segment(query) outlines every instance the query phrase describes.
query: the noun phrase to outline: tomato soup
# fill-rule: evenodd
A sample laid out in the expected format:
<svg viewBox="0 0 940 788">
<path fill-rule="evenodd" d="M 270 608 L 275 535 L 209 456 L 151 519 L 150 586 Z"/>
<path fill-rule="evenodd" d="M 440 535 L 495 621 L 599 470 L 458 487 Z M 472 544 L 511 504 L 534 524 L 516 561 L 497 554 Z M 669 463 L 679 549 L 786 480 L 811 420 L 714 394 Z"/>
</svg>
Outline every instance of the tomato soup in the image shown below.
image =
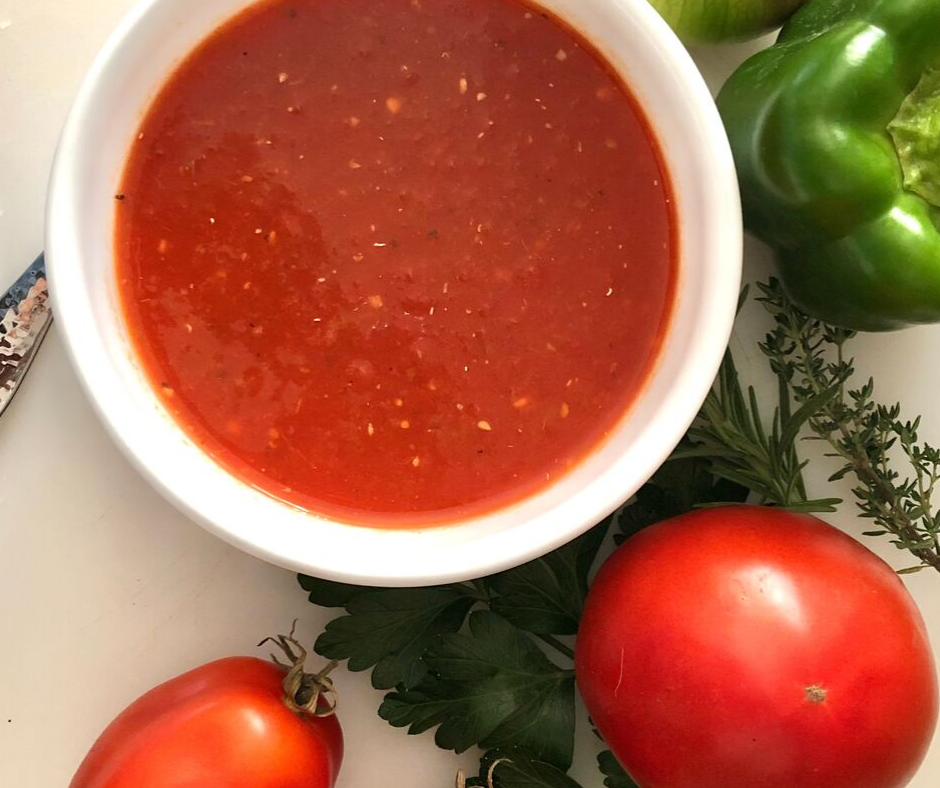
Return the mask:
<svg viewBox="0 0 940 788">
<path fill-rule="evenodd" d="M 554 17 L 517 0 L 267 0 L 245 10 L 202 43 L 172 74 L 142 120 L 115 203 L 117 276 L 126 321 L 139 361 L 165 406 L 192 440 L 239 479 L 291 504 L 351 523 L 390 526 L 453 521 L 519 501 L 565 473 L 603 440 L 630 407 L 654 364 L 671 314 L 677 266 L 676 222 L 667 171 L 640 106 L 614 71 L 585 39 Z"/>
</svg>

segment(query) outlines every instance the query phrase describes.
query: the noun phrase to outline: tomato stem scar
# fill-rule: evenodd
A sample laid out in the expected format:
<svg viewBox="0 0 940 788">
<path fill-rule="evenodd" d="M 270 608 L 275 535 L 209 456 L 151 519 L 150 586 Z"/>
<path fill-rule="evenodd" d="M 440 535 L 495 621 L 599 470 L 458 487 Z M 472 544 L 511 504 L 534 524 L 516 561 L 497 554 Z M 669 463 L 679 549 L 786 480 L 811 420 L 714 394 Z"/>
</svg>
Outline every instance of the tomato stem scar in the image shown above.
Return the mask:
<svg viewBox="0 0 940 788">
<path fill-rule="evenodd" d="M 815 704 L 820 704 L 826 701 L 828 693 L 823 687 L 817 684 L 818 685 L 811 685 L 804 688 L 805 694 L 808 701 Z"/>
<path fill-rule="evenodd" d="M 316 717 L 327 717 L 335 714 L 338 703 L 338 696 L 332 681 L 327 675 L 339 665 L 335 660 L 328 663 L 316 675 L 304 671 L 308 651 L 293 637 L 297 622 L 295 619 L 289 634 L 266 638 L 260 642 L 259 646 L 269 642 L 276 644 L 291 663 L 287 665 L 279 659 L 278 655 L 270 654 L 272 661 L 287 672 L 282 683 L 284 691 L 283 701 L 287 707 L 297 714 Z"/>
</svg>

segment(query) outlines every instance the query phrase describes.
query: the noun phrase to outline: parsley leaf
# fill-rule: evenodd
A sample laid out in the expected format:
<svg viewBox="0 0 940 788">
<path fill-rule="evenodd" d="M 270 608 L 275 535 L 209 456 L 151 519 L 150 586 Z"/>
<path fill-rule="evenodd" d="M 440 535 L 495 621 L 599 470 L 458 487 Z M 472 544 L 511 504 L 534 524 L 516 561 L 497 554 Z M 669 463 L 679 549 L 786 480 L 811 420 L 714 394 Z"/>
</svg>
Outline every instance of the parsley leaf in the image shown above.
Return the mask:
<svg viewBox="0 0 940 788">
<path fill-rule="evenodd" d="M 485 754 L 481 760 L 480 776 L 467 780 L 467 786 L 488 786 L 487 778 L 492 768 L 493 788 L 581 788 L 581 786 L 564 772 L 548 763 L 536 760 L 517 750 L 491 750 Z"/>
<path fill-rule="evenodd" d="M 348 659 L 349 670 L 360 671 L 373 668 L 372 683 L 379 690 L 397 686 L 412 687 L 419 683 L 427 672 L 427 664 L 421 660 L 422 653 L 438 634 L 456 632 L 461 628 L 471 607 L 478 601 L 478 597 L 469 586 L 445 586 L 429 588 L 389 589 L 367 589 L 360 593 L 347 593 L 341 588 L 322 586 L 323 581 L 317 581 L 311 594 L 340 603 L 343 599 L 348 614 L 330 621 L 315 643 L 315 652 L 327 658 L 341 660 Z"/>
<path fill-rule="evenodd" d="M 448 634 L 435 639 L 425 651 L 423 660 L 431 670 L 416 687 L 388 693 L 379 710 L 380 716 L 395 727 L 407 727 L 412 735 L 437 727 L 435 741 L 440 748 L 462 752 L 477 745 L 487 748 L 522 747 L 533 757 L 565 770 L 571 766 L 575 720 L 573 671 L 561 669 L 549 660 L 527 635 L 493 612 L 476 610 L 469 618 L 470 634 Z"/>
<path fill-rule="evenodd" d="M 614 537 L 618 544 L 649 526 L 667 519 L 689 512 L 699 506 L 720 503 L 743 503 L 749 495 L 748 489 L 738 484 L 717 477 L 712 473 L 710 461 L 700 456 L 668 460 L 639 491 L 633 501 L 619 511 L 617 518 L 620 533 Z M 677 453 L 684 449 L 681 445 Z"/>
<path fill-rule="evenodd" d="M 576 633 L 588 587 L 588 573 L 607 532 L 610 523 L 605 522 L 567 545 L 543 557 L 513 569 L 488 578 L 486 582 L 497 595 L 490 603 L 490 608 L 521 629 L 540 635 L 572 635 Z"/>
<path fill-rule="evenodd" d="M 611 751 L 605 750 L 597 755 L 598 766 L 601 772 L 605 775 L 604 784 L 608 788 L 640 788 L 637 784 L 626 772 L 616 759 Z"/>
<path fill-rule="evenodd" d="M 352 585 L 319 579 L 314 577 L 299 575 L 298 579 L 302 588 L 308 592 L 309 601 L 318 606 L 330 608 L 345 607 L 354 597 L 367 592 L 380 590 L 372 587 Z"/>
</svg>

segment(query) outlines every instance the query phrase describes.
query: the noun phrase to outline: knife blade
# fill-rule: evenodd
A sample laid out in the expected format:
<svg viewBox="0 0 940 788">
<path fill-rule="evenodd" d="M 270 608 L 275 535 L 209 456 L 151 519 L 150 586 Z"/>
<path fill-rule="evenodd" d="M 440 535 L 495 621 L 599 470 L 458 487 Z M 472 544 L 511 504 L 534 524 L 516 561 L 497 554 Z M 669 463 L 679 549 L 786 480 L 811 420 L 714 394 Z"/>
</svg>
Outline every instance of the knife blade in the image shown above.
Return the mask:
<svg viewBox="0 0 940 788">
<path fill-rule="evenodd" d="M 12 399 L 35 357 L 36 353 L 52 322 L 52 312 L 49 304 L 44 259 L 42 253 L 13 285 L 10 289 L 0 296 L 0 416 Z"/>
</svg>

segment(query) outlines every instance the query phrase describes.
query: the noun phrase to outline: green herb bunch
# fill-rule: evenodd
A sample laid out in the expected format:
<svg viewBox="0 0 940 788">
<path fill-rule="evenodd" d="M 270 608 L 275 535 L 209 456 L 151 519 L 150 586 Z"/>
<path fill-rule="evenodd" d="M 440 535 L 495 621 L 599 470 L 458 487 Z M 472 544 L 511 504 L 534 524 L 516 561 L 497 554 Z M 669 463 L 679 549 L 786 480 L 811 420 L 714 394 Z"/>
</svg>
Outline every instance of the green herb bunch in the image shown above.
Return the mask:
<svg viewBox="0 0 940 788">
<path fill-rule="evenodd" d="M 841 501 L 837 498 L 809 499 L 798 449 L 801 439 L 823 440 L 840 465 L 829 481 L 855 478 L 853 492 L 862 515 L 878 525 L 868 536 L 889 535 L 899 549 L 908 550 L 919 562 L 905 572 L 940 566 L 940 512 L 933 511 L 932 498 L 940 473 L 940 451 L 917 442 L 918 422 L 901 422 L 900 407 L 876 404 L 872 380 L 853 388 L 854 365 L 843 353 L 853 334 L 805 316 L 791 304 L 777 280 L 758 285 L 758 300 L 772 316 L 773 326 L 760 346 L 777 380 L 777 401 L 766 423 L 754 390 L 742 386 L 730 351 L 697 419 L 671 458 L 625 507 L 570 544 L 518 568 L 475 581 L 426 588 L 388 589 L 349 586 L 301 576 L 300 581 L 314 605 L 343 609 L 316 641 L 315 650 L 324 657 L 347 661 L 351 671 L 370 670 L 373 687 L 387 691 L 378 714 L 392 725 L 416 734 L 433 731 L 437 746 L 460 753 L 477 746 L 484 750 L 479 775 L 466 780 L 466 785 L 499 788 L 580 788 L 567 772 L 572 762 L 576 724 L 572 637 L 577 631 L 592 569 L 607 539 L 619 543 L 652 524 L 703 506 L 748 502 L 780 506 L 804 512 L 832 512 Z M 597 758 L 607 788 L 637 788 L 606 749 Z M 898 458 L 911 467 L 905 479 L 892 463 Z"/>
<path fill-rule="evenodd" d="M 610 527 L 610 519 L 563 548 L 518 568 L 474 582 L 415 589 L 381 589 L 346 586 L 302 576 L 301 583 L 315 605 L 345 608 L 345 614 L 331 621 L 315 644 L 315 651 L 332 659 L 346 659 L 352 671 L 371 670 L 372 685 L 387 691 L 378 714 L 392 725 L 416 734 L 435 729 L 435 741 L 439 747 L 460 753 L 478 745 L 487 751 L 480 766 L 484 776 L 494 760 L 505 758 L 494 772 L 498 785 L 510 788 L 535 785 L 576 786 L 565 773 L 572 763 L 575 725 L 575 688 L 572 648 L 558 638 L 575 634 L 588 586 L 588 572 Z M 468 785 L 483 784 L 483 776 L 466 781 Z"/>
<path fill-rule="evenodd" d="M 874 401 L 874 380 L 852 386 L 855 373 L 853 360 L 845 356 L 845 347 L 855 334 L 806 316 L 791 303 L 777 279 L 758 285 L 758 300 L 772 316 L 774 326 L 759 346 L 778 382 L 778 402 L 767 428 L 753 387 L 744 392 L 730 350 L 696 421 L 673 456 L 704 458 L 715 475 L 749 488 L 753 501 L 805 512 L 832 512 L 841 502 L 840 498 L 808 499 L 802 474 L 807 462 L 799 459 L 799 440 L 819 440 L 828 444 L 828 455 L 841 463 L 829 482 L 852 477 L 856 483 L 852 490 L 862 517 L 874 520 L 879 528 L 865 532 L 866 536 L 889 536 L 899 549 L 910 551 L 919 563 L 901 572 L 908 573 L 931 567 L 940 571 L 940 511 L 934 510 L 933 497 L 940 473 L 940 451 L 917 440 L 919 421 L 902 421 L 900 404 L 885 406 Z M 903 475 L 895 466 L 898 459 L 910 468 Z"/>
<path fill-rule="evenodd" d="M 762 294 L 759 299 L 774 318 L 774 327 L 760 346 L 775 373 L 792 394 L 813 437 L 829 445 L 829 456 L 837 458 L 841 465 L 829 481 L 850 477 L 856 481 L 853 491 L 862 517 L 874 520 L 879 529 L 865 533 L 869 536 L 890 535 L 897 548 L 910 551 L 919 563 L 901 572 L 914 572 L 931 566 L 940 572 L 940 511 L 934 511 L 933 496 L 940 473 L 940 451 L 917 440 L 920 419 L 902 422 L 900 404 L 887 406 L 874 401 L 874 382 L 871 378 L 860 385 L 851 385 L 855 372 L 853 360 L 845 357 L 845 346 L 855 333 L 832 327 L 799 312 L 790 302 L 778 281 L 772 279 L 769 283 L 758 285 Z M 895 448 L 899 448 L 901 463 L 909 467 L 904 476 L 894 468 Z"/>
</svg>

